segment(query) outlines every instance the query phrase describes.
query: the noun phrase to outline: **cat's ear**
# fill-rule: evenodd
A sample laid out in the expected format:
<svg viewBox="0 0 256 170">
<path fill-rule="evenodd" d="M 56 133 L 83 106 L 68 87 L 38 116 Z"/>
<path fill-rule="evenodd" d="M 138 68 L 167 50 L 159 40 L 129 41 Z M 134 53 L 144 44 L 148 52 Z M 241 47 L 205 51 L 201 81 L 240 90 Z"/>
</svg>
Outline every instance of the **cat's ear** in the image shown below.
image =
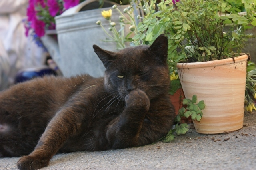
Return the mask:
<svg viewBox="0 0 256 170">
<path fill-rule="evenodd" d="M 157 58 L 156 59 L 162 63 L 165 64 L 167 60 L 168 52 L 168 41 L 167 37 L 162 34 L 161 35 L 157 37 L 157 38 L 149 48 L 148 50 L 153 53 L 154 53 Z"/>
<path fill-rule="evenodd" d="M 108 67 L 111 62 L 115 59 L 114 54 L 116 53 L 109 51 L 105 50 L 96 45 L 93 45 L 94 51 L 98 56 L 99 58 L 102 62 L 106 69 Z"/>
</svg>

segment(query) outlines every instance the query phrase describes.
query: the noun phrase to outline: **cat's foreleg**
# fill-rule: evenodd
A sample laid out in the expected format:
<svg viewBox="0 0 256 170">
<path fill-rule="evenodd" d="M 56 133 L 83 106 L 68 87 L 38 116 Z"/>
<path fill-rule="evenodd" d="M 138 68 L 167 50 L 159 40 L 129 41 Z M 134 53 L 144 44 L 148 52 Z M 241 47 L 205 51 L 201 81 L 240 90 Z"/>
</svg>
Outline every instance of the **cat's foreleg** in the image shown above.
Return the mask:
<svg viewBox="0 0 256 170">
<path fill-rule="evenodd" d="M 132 91 L 127 95 L 125 99 L 126 103 L 126 106 L 124 110 L 120 116 L 116 118 L 114 122 L 113 121 L 111 125 L 109 125 L 107 132 L 107 138 L 110 144 L 113 149 L 130 147 L 139 145 L 138 144 L 138 140 L 140 131 L 142 127 L 145 116 L 150 106 L 150 101 L 147 95 L 142 91 L 138 89 Z"/>
<path fill-rule="evenodd" d="M 50 160 L 58 151 L 67 139 L 71 136 L 75 134 L 76 134 L 80 127 L 83 119 L 83 115 L 81 114 L 77 114 L 77 111 L 74 111 L 74 108 L 71 107 L 60 110 L 49 123 L 46 128 L 33 152 L 31 153 L 27 156 L 23 156 L 18 162 L 18 168 L 22 170 L 30 170 L 39 169 L 48 165 Z"/>
</svg>

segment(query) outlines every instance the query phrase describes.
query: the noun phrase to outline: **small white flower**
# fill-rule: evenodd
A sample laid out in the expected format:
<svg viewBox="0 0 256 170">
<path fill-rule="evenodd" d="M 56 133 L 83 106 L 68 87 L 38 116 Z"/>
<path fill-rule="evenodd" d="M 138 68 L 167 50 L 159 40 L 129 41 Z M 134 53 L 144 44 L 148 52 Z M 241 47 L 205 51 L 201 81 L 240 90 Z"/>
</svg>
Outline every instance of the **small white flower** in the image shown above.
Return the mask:
<svg viewBox="0 0 256 170">
<path fill-rule="evenodd" d="M 135 26 L 133 25 L 129 27 L 129 30 L 133 32 L 135 30 Z"/>
<path fill-rule="evenodd" d="M 122 11 L 125 13 L 129 12 L 128 11 L 128 9 L 126 8 Z"/>
<path fill-rule="evenodd" d="M 125 21 L 124 20 L 124 17 L 123 16 L 119 16 L 120 23 L 121 22 Z"/>
<path fill-rule="evenodd" d="M 110 22 L 110 24 L 113 28 L 116 24 L 115 22 Z"/>
<path fill-rule="evenodd" d="M 102 24 L 101 23 L 101 21 L 99 20 L 95 23 L 98 25 Z"/>
</svg>

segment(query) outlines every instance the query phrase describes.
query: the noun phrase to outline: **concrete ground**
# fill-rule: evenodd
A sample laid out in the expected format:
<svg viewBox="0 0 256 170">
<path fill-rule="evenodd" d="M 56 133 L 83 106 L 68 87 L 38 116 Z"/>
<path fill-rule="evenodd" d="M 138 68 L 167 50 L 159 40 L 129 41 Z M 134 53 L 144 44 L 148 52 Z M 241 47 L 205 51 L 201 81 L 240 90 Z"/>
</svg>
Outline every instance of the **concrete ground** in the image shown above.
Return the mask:
<svg viewBox="0 0 256 170">
<path fill-rule="evenodd" d="M 256 112 L 252 113 L 246 113 L 245 116 L 244 127 L 240 130 L 226 134 L 212 135 L 204 135 L 196 133 L 194 129 L 190 129 L 189 133 L 183 136 L 178 136 L 172 143 L 164 143 L 160 142 L 142 147 L 118 150 L 114 150 L 99 152 L 79 152 L 67 154 L 59 154 L 53 157 L 49 166 L 42 169 L 47 170 L 76 170 L 91 169 L 114 170 L 123 170 L 127 169 L 134 170 L 174 169 L 183 170 L 201 170 L 205 169 L 209 170 L 213 169 L 224 170 L 256 170 Z M 19 158 L 2 158 L 0 161 L 0 170 L 16 170 L 16 163 Z"/>
</svg>

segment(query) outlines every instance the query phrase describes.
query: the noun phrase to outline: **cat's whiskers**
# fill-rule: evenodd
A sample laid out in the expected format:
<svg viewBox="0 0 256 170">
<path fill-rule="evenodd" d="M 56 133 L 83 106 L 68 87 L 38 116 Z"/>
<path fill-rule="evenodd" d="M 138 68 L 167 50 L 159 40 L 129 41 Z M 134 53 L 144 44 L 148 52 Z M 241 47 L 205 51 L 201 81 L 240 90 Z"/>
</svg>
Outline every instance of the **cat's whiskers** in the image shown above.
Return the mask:
<svg viewBox="0 0 256 170">
<path fill-rule="evenodd" d="M 99 111 L 102 111 L 100 110 L 107 106 L 108 107 L 104 110 L 108 110 L 106 109 L 110 107 L 108 106 L 110 106 L 114 103 L 112 102 L 115 102 L 116 98 L 118 95 L 117 95 L 113 96 L 113 98 L 109 101 L 108 102 L 108 103 L 103 106 Z"/>
<path fill-rule="evenodd" d="M 117 99 L 118 101 L 118 96 L 120 95 L 116 95 L 113 99 L 112 103 L 108 104 L 110 105 L 105 109 L 105 111 L 109 109 L 107 108 L 111 108 L 110 107 L 116 100 Z"/>
<path fill-rule="evenodd" d="M 112 94 L 107 94 L 103 96 L 104 98 L 99 101 L 96 106 L 93 112 L 93 114 L 94 114 L 98 107 L 100 103 L 106 99 L 107 98 L 108 98 L 112 96 Z"/>
<path fill-rule="evenodd" d="M 117 99 L 118 101 L 115 107 L 117 107 L 119 103 L 121 98 L 123 97 L 119 96 L 118 97 Z"/>
<path fill-rule="evenodd" d="M 98 110 L 97 109 L 97 106 L 96 106 L 94 111 L 93 114 L 93 118 L 95 118 L 98 114 L 100 111 L 103 111 L 101 110 L 107 106 L 108 107 L 104 110 L 108 110 L 106 109 L 109 108 L 116 100 L 119 95 L 117 94 L 112 97 L 114 98 L 112 98 L 102 107 Z M 108 95 L 108 97 L 106 97 L 102 100 L 100 102 L 106 99 L 114 94 L 115 93 L 110 93 L 112 94 Z M 96 113 L 96 109 L 97 111 Z"/>
</svg>

